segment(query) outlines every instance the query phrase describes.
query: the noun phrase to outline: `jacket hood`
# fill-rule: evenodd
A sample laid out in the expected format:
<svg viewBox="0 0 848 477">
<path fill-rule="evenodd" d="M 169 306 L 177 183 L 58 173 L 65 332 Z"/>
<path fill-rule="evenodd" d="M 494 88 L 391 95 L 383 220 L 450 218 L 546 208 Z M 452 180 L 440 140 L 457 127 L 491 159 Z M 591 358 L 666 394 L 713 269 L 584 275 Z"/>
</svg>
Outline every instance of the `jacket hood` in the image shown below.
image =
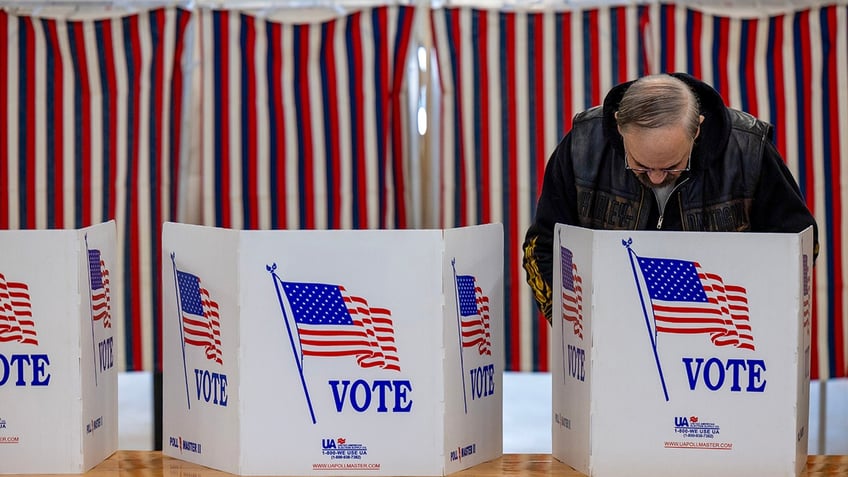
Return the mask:
<svg viewBox="0 0 848 477">
<path fill-rule="evenodd" d="M 700 133 L 696 141 L 696 147 L 693 152 L 693 167 L 699 161 L 709 161 L 713 157 L 720 154 L 726 147 L 731 132 L 731 118 L 727 107 L 718 92 L 706 83 L 684 73 L 671 73 L 670 75 L 683 81 L 694 91 L 699 100 L 700 106 L 700 112 L 705 118 L 701 126 Z M 617 128 L 614 115 L 625 92 L 636 80 L 614 86 L 604 99 L 603 108 L 603 120 L 605 135 L 619 149 L 623 151 L 622 139 Z M 701 143 L 710 144 L 708 148 L 697 147 Z"/>
</svg>

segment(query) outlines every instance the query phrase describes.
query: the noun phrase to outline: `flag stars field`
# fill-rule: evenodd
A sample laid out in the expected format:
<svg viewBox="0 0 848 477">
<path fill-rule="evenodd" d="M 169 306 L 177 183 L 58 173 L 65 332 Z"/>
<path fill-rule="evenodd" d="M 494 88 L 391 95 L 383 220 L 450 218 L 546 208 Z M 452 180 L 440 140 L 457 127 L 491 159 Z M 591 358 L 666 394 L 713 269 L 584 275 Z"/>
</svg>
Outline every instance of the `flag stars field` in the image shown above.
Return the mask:
<svg viewBox="0 0 848 477">
<path fill-rule="evenodd" d="M 692 301 L 707 302 L 707 296 L 699 279 L 695 266 L 692 262 L 673 260 L 646 258 L 639 257 L 639 262 L 645 273 L 645 279 L 652 296 L 657 299 L 676 301 Z"/>
<path fill-rule="evenodd" d="M 353 321 L 345 306 L 344 300 L 340 293 L 338 287 L 322 286 L 315 284 L 285 283 L 284 287 L 294 314 L 299 317 L 299 322 L 307 324 L 353 324 Z"/>
</svg>

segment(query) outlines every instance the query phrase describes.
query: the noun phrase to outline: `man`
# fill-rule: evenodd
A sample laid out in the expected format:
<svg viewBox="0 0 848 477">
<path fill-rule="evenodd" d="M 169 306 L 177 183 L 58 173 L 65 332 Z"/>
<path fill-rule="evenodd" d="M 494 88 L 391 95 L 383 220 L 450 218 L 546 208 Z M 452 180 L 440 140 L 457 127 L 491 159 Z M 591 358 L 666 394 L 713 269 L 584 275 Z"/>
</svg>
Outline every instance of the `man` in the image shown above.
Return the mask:
<svg viewBox="0 0 848 477">
<path fill-rule="evenodd" d="M 575 115 L 572 129 L 561 141 L 548 162 L 534 222 L 527 232 L 524 244 L 524 267 L 539 308 L 551 322 L 552 252 L 553 232 L 556 222 L 594 229 L 783 232 L 797 233 L 813 225 L 816 256 L 818 251 L 816 223 L 800 194 L 798 186 L 772 142 L 772 126 L 748 114 L 727 108 L 718 93 L 707 84 L 687 75 L 675 73 L 648 76 L 614 87 L 605 98 L 603 105 Z"/>
</svg>

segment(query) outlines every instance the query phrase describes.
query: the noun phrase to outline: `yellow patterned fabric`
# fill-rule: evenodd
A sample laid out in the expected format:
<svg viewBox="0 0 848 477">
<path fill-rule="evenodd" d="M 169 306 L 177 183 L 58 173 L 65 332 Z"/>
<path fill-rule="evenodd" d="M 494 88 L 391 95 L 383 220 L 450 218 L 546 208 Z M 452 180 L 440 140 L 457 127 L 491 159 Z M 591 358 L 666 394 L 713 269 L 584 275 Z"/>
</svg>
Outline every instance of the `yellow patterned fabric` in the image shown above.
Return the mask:
<svg viewBox="0 0 848 477">
<path fill-rule="evenodd" d="M 551 324 L 552 297 L 550 285 L 545 282 L 539 269 L 535 253 L 536 242 L 538 237 L 533 237 L 527 244 L 524 249 L 523 267 L 527 274 L 526 279 L 533 293 L 540 310 Z"/>
</svg>

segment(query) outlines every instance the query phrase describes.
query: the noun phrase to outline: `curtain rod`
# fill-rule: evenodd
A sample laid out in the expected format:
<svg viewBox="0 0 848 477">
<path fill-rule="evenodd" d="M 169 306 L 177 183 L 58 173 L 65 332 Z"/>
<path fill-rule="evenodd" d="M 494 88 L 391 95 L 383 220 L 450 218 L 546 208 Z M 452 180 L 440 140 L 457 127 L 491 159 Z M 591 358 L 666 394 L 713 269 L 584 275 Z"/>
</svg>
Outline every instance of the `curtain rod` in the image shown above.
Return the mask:
<svg viewBox="0 0 848 477">
<path fill-rule="evenodd" d="M 430 0 L 430 7 L 435 8 L 442 8 L 463 7 L 524 11 L 559 9 L 579 9 L 635 5 L 659 5 L 667 3 L 711 13 L 742 17 L 761 16 L 765 14 L 772 14 L 824 5 L 848 5 L 848 0 L 664 0 Z"/>
<path fill-rule="evenodd" d="M 387 5 L 413 5 L 420 2 L 413 0 L 391 0 L 387 1 L 373 0 L 0 0 L 0 8 L 14 7 L 30 9 L 44 7 L 55 7 L 84 9 L 90 7 L 140 8 L 177 6 L 189 8 L 198 7 L 259 8 L 354 8 Z"/>
<path fill-rule="evenodd" d="M 324 9 L 343 13 L 362 8 L 390 5 L 413 5 L 420 4 L 421 0 L 196 0 L 195 5 L 202 8 L 226 8 L 252 10 L 304 9 Z M 432 0 L 427 0 L 428 4 Z"/>
<path fill-rule="evenodd" d="M 316 8 L 339 7 L 344 8 L 383 5 L 415 5 L 423 2 L 414 0 L 391 0 L 387 1 L 371 0 L 0 0 L 0 8 L 13 7 L 27 8 L 48 7 L 76 7 L 80 8 L 105 6 L 125 8 L 169 6 L 195 7 L 224 7 L 233 8 L 249 6 L 266 7 Z M 458 5 L 481 6 L 496 6 L 511 5 L 515 6 L 574 5 L 591 6 L 664 3 L 662 0 L 430 0 L 425 2 L 435 7 Z M 847 4 L 847 0 L 673 0 L 670 2 L 681 5 L 721 7 L 726 8 L 730 6 L 789 6 L 829 4 Z"/>
<path fill-rule="evenodd" d="M 0 0 L 0 8 L 13 7 L 29 8 L 52 7 L 70 7 L 81 8 L 110 6 L 108 7 L 131 8 L 157 6 L 190 6 L 195 1 L 191 0 Z"/>
</svg>

